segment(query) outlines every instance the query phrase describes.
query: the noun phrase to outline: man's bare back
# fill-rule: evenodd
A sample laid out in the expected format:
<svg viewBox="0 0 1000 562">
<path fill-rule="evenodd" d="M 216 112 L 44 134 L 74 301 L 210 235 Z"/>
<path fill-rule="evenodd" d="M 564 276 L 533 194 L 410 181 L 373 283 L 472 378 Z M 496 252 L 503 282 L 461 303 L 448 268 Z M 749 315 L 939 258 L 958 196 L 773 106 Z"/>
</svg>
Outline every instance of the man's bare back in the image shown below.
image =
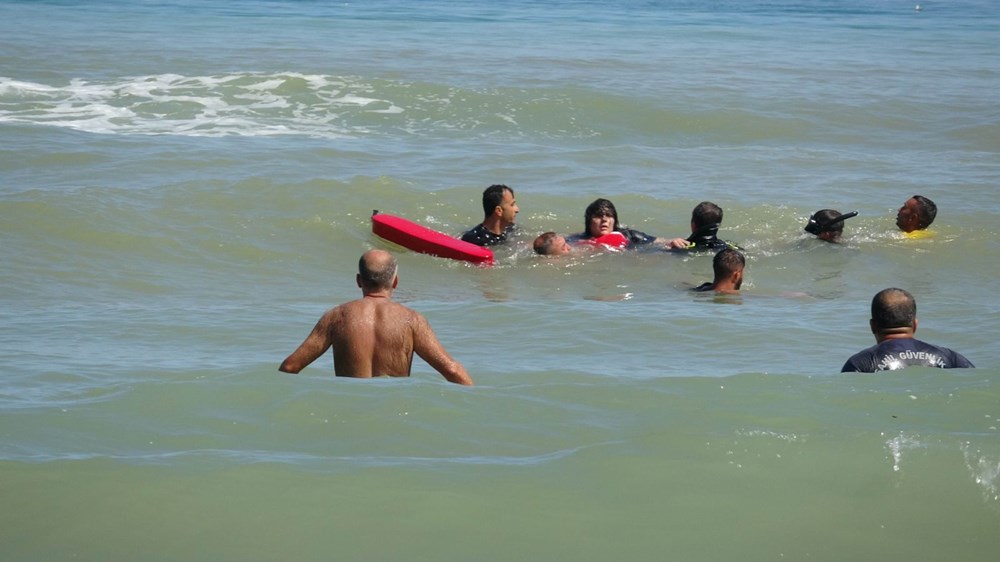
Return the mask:
<svg viewBox="0 0 1000 562">
<path fill-rule="evenodd" d="M 398 281 L 395 275 L 395 262 L 388 253 L 373 249 L 362 257 L 358 282 L 364 294 L 363 298 L 345 303 L 329 310 L 321 317 L 307 338 L 279 367 L 282 372 L 296 373 L 325 353 L 328 348 L 333 347 L 335 375 L 345 377 L 368 378 L 376 376 L 406 377 L 410 375 L 414 352 L 437 370 L 448 380 L 460 384 L 471 385 L 472 381 L 465 369 L 446 352 L 426 320 L 421 314 L 391 300 L 391 294 Z M 375 274 L 382 274 L 374 280 L 368 278 Z M 391 271 L 380 270 L 391 266 Z"/>
</svg>

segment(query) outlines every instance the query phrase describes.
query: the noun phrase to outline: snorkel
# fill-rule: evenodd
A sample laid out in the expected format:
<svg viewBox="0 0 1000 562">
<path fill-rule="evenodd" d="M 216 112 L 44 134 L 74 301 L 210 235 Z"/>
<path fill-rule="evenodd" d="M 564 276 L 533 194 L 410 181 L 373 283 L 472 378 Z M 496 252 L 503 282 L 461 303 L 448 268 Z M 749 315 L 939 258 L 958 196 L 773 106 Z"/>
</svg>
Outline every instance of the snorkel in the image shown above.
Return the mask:
<svg viewBox="0 0 1000 562">
<path fill-rule="evenodd" d="M 825 232 L 840 231 L 843 227 L 842 222 L 847 219 L 857 216 L 859 213 L 855 211 L 833 217 L 829 217 L 830 214 L 838 212 L 827 209 L 824 209 L 811 215 L 807 224 L 803 229 L 810 234 L 819 235 Z"/>
</svg>

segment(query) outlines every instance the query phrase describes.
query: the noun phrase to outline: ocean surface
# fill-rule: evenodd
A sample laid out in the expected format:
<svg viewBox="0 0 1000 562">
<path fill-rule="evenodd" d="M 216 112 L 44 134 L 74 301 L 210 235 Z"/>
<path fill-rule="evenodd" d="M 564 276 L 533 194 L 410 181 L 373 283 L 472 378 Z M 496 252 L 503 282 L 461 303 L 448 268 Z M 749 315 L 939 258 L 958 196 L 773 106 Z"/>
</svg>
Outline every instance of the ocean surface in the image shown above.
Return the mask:
<svg viewBox="0 0 1000 562">
<path fill-rule="evenodd" d="M 1000 12 L 994 0 L 693 1 L 456 0 L 335 2 L 276 0 L 0 1 L 0 560 L 741 560 L 996 560 L 1000 554 L 1000 93 Z M 294 377 L 276 370 L 327 308 L 361 295 L 354 281 L 359 254 L 372 247 L 391 250 L 401 263 L 397 300 L 425 314 L 447 350 L 467 367 L 477 386 L 454 386 L 417 358 L 409 380 L 337 380 L 328 354 Z M 708 199 L 726 211 L 720 235 L 743 246 L 749 263 L 741 296 L 722 298 L 688 291 L 711 277 L 711 256 L 637 252 L 543 260 L 529 246 L 541 231 L 582 231 L 584 207 L 599 196 L 613 200 L 624 225 L 664 237 L 688 236 L 691 208 Z M 369 217 L 376 208 L 457 236 L 482 220 L 481 191 L 494 182 L 512 186 L 520 206 L 517 235 L 490 269 L 413 253 L 372 236 Z M 979 367 L 968 370 L 912 369 L 875 375 L 839 374 L 846 357 L 875 343 L 868 329 L 870 297 L 891 285 L 906 288 L 918 299 L 919 338 L 957 350 Z M 895 211 L 914 193 L 932 198 L 940 208 L 929 238 L 907 239 L 894 226 Z M 803 233 L 808 215 L 824 207 L 857 212 L 838 247 Z"/>
</svg>

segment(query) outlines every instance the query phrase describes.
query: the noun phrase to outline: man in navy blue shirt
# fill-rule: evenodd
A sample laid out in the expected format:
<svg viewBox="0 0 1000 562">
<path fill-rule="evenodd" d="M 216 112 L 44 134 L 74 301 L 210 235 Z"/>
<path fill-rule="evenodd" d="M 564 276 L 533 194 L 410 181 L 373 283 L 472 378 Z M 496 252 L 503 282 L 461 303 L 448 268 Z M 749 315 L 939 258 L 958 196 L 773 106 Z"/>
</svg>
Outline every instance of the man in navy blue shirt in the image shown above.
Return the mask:
<svg viewBox="0 0 1000 562">
<path fill-rule="evenodd" d="M 975 366 L 962 355 L 950 349 L 932 345 L 914 338 L 914 334 L 917 328 L 916 307 L 914 297 L 906 291 L 898 288 L 888 288 L 876 294 L 872 301 L 870 327 L 878 344 L 853 355 L 844 365 L 841 372 L 862 372 L 871 373 L 880 371 L 901 369 L 910 366 L 919 366 L 943 368 L 971 368 Z"/>
</svg>

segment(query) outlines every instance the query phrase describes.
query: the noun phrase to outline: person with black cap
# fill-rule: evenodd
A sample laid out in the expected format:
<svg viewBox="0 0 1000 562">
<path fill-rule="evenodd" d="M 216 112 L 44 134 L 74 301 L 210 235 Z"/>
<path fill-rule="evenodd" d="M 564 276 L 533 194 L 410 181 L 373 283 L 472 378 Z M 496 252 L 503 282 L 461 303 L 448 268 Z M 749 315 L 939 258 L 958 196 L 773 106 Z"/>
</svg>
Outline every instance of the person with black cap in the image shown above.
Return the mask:
<svg viewBox="0 0 1000 562">
<path fill-rule="evenodd" d="M 839 243 L 842 235 L 845 220 L 858 215 L 858 211 L 842 214 L 838 210 L 829 209 L 823 209 L 811 215 L 804 229 L 807 232 L 815 235 L 822 240 L 833 243 Z"/>
</svg>

